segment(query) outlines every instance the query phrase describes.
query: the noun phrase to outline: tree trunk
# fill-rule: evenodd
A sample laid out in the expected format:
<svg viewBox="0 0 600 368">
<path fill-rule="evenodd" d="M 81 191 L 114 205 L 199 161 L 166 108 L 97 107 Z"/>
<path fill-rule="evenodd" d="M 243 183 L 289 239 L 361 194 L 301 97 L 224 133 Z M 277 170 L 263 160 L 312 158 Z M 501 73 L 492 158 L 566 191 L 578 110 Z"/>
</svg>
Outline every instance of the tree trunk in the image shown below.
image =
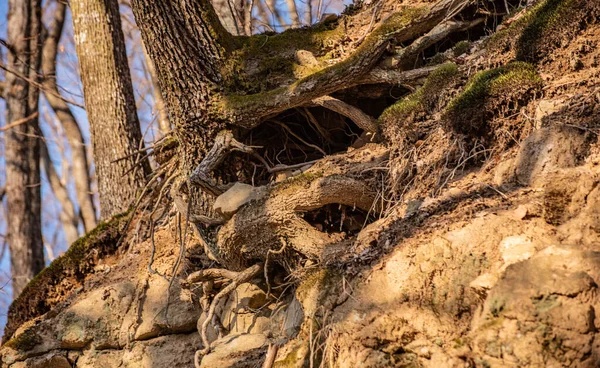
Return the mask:
<svg viewBox="0 0 600 368">
<path fill-rule="evenodd" d="M 101 217 L 106 218 L 126 210 L 145 183 L 145 177 L 149 170 L 148 161 L 137 162 L 140 155 L 135 155 L 143 142 L 136 110 L 130 72 L 128 64 L 117 0 L 78 0 L 71 3 L 76 48 L 80 65 L 87 113 L 90 126 L 100 201 Z"/>
<path fill-rule="evenodd" d="M 246 18 L 244 2 L 239 0 L 212 0 L 212 4 L 222 24 L 228 32 L 234 35 L 248 35 L 245 30 L 245 20 Z"/>
<path fill-rule="evenodd" d="M 194 0 L 178 2 L 145 0 L 132 0 L 132 8 L 148 52 L 154 62 L 159 78 L 159 84 L 167 105 L 170 117 L 182 146 L 181 152 L 187 157 L 182 157 L 183 161 L 198 162 L 202 154 L 210 144 L 216 132 L 224 128 L 225 121 L 209 116 L 209 110 L 214 105 L 211 96 L 220 91 L 223 80 L 220 68 L 232 43 L 231 35 L 222 26 L 209 0 Z"/>
<path fill-rule="evenodd" d="M 263 158 L 242 142 L 234 140 L 263 122 L 295 107 L 319 105 L 350 119 L 366 133 L 374 134 L 378 129 L 373 118 L 352 105 L 328 95 L 361 84 L 387 80 L 388 76 L 382 59 L 385 53 L 394 52 L 396 57 L 392 66 L 403 70 L 404 64 L 416 65 L 417 57 L 427 48 L 456 31 L 467 29 L 478 22 L 458 22 L 451 19 L 467 7 L 468 1 L 442 0 L 430 6 L 405 6 L 372 28 L 367 29 L 363 38 L 351 45 L 347 56 L 304 76 L 286 75 L 285 84 L 266 85 L 266 90 L 247 88 L 243 82 L 261 84 L 260 77 L 254 78 L 248 65 L 260 65 L 264 62 L 294 63 L 299 51 L 309 52 L 306 47 L 324 54 L 331 39 L 318 40 L 319 28 L 296 30 L 280 35 L 258 35 L 251 38 L 234 38 L 224 30 L 208 0 L 184 0 L 176 2 L 133 0 L 132 7 L 149 55 L 153 59 L 179 144 L 180 179 L 171 194 L 180 213 L 186 214 L 197 227 L 212 226 L 220 221 L 211 215 L 211 199 L 224 193 L 233 181 L 245 179 L 235 171 L 235 165 L 222 165 L 228 152 L 238 151 L 257 159 L 269 173 L 274 172 Z M 246 229 L 241 231 L 230 222 L 221 228 L 217 239 L 205 242 L 206 251 L 227 268 L 240 269 L 247 266 L 245 262 L 264 258 L 266 251 L 280 248 L 274 240 L 280 236 L 293 239 L 287 230 L 276 230 L 270 240 L 263 241 Z M 286 206 L 278 208 L 269 205 L 268 215 L 248 212 L 241 222 L 268 234 L 265 229 L 285 224 L 305 235 L 310 227 L 295 218 L 301 210 Z M 295 239 L 290 247 L 314 259 L 327 243 L 336 243 L 331 238 L 314 235 L 308 243 Z M 337 192 L 327 196 L 341 204 L 338 194 L 346 193 L 353 199 L 358 198 L 350 188 L 367 189 L 360 181 L 332 186 Z M 351 24 L 355 19 L 344 19 L 333 26 L 338 28 L 330 34 L 344 36 L 346 24 Z M 359 25 L 373 19 L 372 11 L 365 11 L 356 15 Z M 393 76 L 392 83 L 400 83 L 408 77 L 397 70 L 388 72 Z M 317 185 L 330 186 L 334 181 L 310 179 L 314 172 L 306 178 Z M 185 193 L 181 182 L 187 182 L 192 193 Z M 260 250 L 243 255 L 239 248 Z M 319 186 L 311 189 L 309 195 L 318 195 Z M 335 203 L 321 200 L 320 206 Z M 268 218 L 276 219 L 275 223 L 267 222 Z M 421 74 L 411 70 L 413 76 Z M 276 192 L 269 192 L 270 199 Z M 229 227 L 233 231 L 224 234 Z"/>
<path fill-rule="evenodd" d="M 85 231 L 89 233 L 96 225 L 96 214 L 91 191 L 91 181 L 88 166 L 88 161 L 84 139 L 79 126 L 67 103 L 61 98 L 56 83 L 56 60 L 59 42 L 62 34 L 67 4 L 57 0 L 53 21 L 48 29 L 48 33 L 44 43 L 42 55 L 42 69 L 44 90 L 52 92 L 44 94 L 61 124 L 71 148 L 72 168 L 75 186 L 76 196 L 80 209 Z"/>
<path fill-rule="evenodd" d="M 7 73 L 5 97 L 7 108 L 7 123 L 15 125 L 5 133 L 6 156 L 6 182 L 8 241 L 11 254 L 11 273 L 13 281 L 13 296 L 17 296 L 27 284 L 44 266 L 44 259 L 41 228 L 41 212 L 40 169 L 39 165 L 40 153 L 38 118 L 38 105 L 39 91 L 36 87 L 12 73 Z M 8 68 L 33 81 L 39 80 L 37 72 L 40 64 L 41 36 L 41 0 L 10 0 L 8 16 Z"/>
</svg>

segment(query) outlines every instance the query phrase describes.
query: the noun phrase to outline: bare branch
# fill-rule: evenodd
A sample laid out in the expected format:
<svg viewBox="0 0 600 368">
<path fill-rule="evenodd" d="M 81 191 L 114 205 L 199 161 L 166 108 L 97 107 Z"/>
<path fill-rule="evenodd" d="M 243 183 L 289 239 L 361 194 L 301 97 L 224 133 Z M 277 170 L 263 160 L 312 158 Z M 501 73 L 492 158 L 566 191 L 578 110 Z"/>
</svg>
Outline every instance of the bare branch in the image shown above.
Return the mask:
<svg viewBox="0 0 600 368">
<path fill-rule="evenodd" d="M 374 118 L 368 115 L 361 110 L 338 99 L 328 96 L 323 96 L 312 100 L 315 104 L 336 112 L 351 119 L 357 126 L 367 132 L 374 133 L 377 129 Z"/>
</svg>

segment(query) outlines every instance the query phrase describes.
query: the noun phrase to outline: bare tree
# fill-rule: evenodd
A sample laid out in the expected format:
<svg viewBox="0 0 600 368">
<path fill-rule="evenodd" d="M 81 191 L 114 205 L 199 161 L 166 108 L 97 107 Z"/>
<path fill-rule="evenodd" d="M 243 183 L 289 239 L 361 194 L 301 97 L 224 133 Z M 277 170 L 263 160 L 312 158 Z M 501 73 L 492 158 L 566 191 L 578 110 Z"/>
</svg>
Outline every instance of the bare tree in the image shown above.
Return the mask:
<svg viewBox="0 0 600 368">
<path fill-rule="evenodd" d="M 72 167 L 74 179 L 76 196 L 86 233 L 96 226 L 96 215 L 91 190 L 91 180 L 88 168 L 89 167 L 84 139 L 78 123 L 65 100 L 61 96 L 56 83 L 56 60 L 58 52 L 58 47 L 62 33 L 67 6 L 63 1 L 56 1 L 56 7 L 54 11 L 52 22 L 48 28 L 43 48 L 42 61 L 43 84 L 45 96 L 61 124 L 71 148 L 72 156 Z M 65 198 L 55 192 L 57 197 Z M 69 225 L 72 220 L 68 220 Z M 57 186 L 53 185 L 53 189 Z"/>
<path fill-rule="evenodd" d="M 67 189 L 63 184 L 60 177 L 56 171 L 50 157 L 45 140 L 41 139 L 41 161 L 52 190 L 61 207 L 60 218 L 62 226 L 64 230 L 67 242 L 71 244 L 79 238 L 78 226 L 79 222 L 79 217 L 75 210 L 74 204 L 70 198 Z"/>
<path fill-rule="evenodd" d="M 79 0 L 71 2 L 76 48 L 80 64 L 86 107 L 91 133 L 100 199 L 101 217 L 105 218 L 125 210 L 145 183 L 145 177 L 149 170 L 148 161 L 139 157 L 136 153 L 143 143 L 139 125 L 121 23 L 117 0 Z"/>
<path fill-rule="evenodd" d="M 6 153 L 6 187 L 7 209 L 8 241 L 11 257 L 11 273 L 13 280 L 13 296 L 19 295 L 28 282 L 44 267 L 44 259 L 41 228 L 41 205 L 40 182 L 40 146 L 38 120 L 38 108 L 39 90 L 34 84 L 27 82 L 40 80 L 38 74 L 41 52 L 41 0 L 10 0 L 8 18 L 8 68 L 11 72 L 7 73 L 5 96 L 7 111 L 7 121 L 10 128 L 5 131 Z"/>
</svg>

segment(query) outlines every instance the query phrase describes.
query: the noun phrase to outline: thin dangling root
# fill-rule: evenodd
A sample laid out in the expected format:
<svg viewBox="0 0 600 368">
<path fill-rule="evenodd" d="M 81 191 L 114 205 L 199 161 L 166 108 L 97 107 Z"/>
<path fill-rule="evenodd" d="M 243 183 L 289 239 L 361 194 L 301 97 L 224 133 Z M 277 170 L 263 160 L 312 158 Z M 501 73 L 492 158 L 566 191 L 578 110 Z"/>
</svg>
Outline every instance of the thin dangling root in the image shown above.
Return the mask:
<svg viewBox="0 0 600 368">
<path fill-rule="evenodd" d="M 227 296 L 241 284 L 247 282 L 259 274 L 263 269 L 263 263 L 258 263 L 242 271 L 237 273 L 225 270 L 204 270 L 205 274 L 195 273 L 188 277 L 188 282 L 196 282 L 200 280 L 206 280 L 210 278 L 210 276 L 231 278 L 232 282 L 218 293 L 213 299 L 210 305 L 206 318 L 203 323 L 201 331 L 201 336 L 204 347 L 204 349 L 197 351 L 195 355 L 195 366 L 198 368 L 202 357 L 203 356 L 210 352 L 210 344 L 207 335 L 208 327 L 214 317 L 216 308 L 220 301 Z"/>
</svg>

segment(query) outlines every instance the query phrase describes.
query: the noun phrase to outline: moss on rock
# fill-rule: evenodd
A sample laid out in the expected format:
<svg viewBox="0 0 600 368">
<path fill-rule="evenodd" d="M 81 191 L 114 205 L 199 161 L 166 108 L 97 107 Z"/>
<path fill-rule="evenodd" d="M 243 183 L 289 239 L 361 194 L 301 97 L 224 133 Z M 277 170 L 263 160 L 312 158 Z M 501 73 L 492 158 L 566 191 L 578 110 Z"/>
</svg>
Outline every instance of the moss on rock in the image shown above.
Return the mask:
<svg viewBox="0 0 600 368">
<path fill-rule="evenodd" d="M 441 66 L 429 75 L 422 87 L 413 93 L 400 100 L 386 109 L 380 116 L 378 120 L 381 125 L 392 125 L 396 126 L 412 115 L 430 111 L 437 102 L 440 92 L 449 85 L 458 74 L 458 69 L 455 64 L 449 63 Z"/>
<path fill-rule="evenodd" d="M 502 52 L 513 51 L 518 61 L 534 61 L 538 59 L 571 38 L 574 34 L 580 31 L 587 18 L 600 15 L 600 3 L 595 0 L 542 0 L 528 11 L 525 15 L 515 21 L 508 27 L 494 34 L 486 43 L 487 50 Z"/>
<path fill-rule="evenodd" d="M 96 258 L 111 254 L 117 249 L 117 243 L 121 232 L 121 228 L 128 217 L 126 213 L 114 217 L 100 224 L 86 235 L 74 242 L 64 254 L 56 259 L 29 282 L 22 292 L 13 302 L 9 308 L 7 320 L 3 338 L 3 342 L 7 341 L 13 334 L 19 326 L 28 321 L 47 312 L 68 296 L 70 291 L 80 286 L 86 274 L 92 271 L 96 263 Z"/>
<path fill-rule="evenodd" d="M 482 129 L 485 128 L 486 122 L 495 113 L 495 109 L 500 105 L 505 105 L 514 101 L 518 101 L 530 91 L 540 89 L 543 83 L 534 66 L 524 62 L 513 62 L 501 67 L 476 73 L 467 84 L 462 92 L 449 103 L 444 115 L 454 129 L 462 134 L 483 134 Z"/>
</svg>

